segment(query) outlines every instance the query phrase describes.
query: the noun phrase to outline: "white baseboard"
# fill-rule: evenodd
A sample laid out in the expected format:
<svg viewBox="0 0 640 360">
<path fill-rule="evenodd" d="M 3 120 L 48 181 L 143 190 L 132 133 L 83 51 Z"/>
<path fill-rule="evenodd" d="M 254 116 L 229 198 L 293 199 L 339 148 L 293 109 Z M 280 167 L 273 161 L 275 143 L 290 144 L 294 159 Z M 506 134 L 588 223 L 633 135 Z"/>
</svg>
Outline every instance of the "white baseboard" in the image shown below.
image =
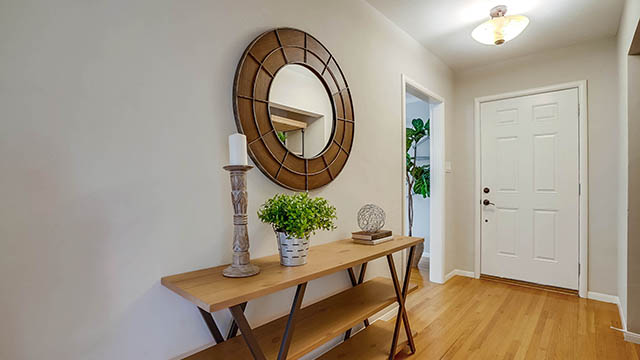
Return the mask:
<svg viewBox="0 0 640 360">
<path fill-rule="evenodd" d="M 640 344 L 640 334 L 634 333 L 627 331 L 624 332 L 624 337 L 625 341 L 631 342 L 636 344 Z"/>
<path fill-rule="evenodd" d="M 619 312 L 619 316 L 621 320 L 622 329 L 615 329 L 621 331 L 624 336 L 624 340 L 630 342 L 637 344 L 640 344 L 640 334 L 635 333 L 627 331 L 626 319 L 622 310 L 622 306 L 619 297 L 617 296 L 589 291 L 587 295 L 588 298 L 594 300 L 610 303 L 616 304 L 618 308 Z"/>
<path fill-rule="evenodd" d="M 621 320 L 622 329 L 625 333 L 627 328 L 626 324 L 626 320 L 619 297 L 617 296 L 589 291 L 587 294 L 587 298 L 590 299 L 610 303 L 616 304 L 618 308 L 619 312 L 619 316 Z"/>
<path fill-rule="evenodd" d="M 445 283 L 450 279 L 455 276 L 461 276 L 475 278 L 475 273 L 471 271 L 466 271 L 458 269 L 454 269 L 445 276 Z"/>
<path fill-rule="evenodd" d="M 589 291 L 587 294 L 587 298 L 590 299 L 609 303 L 618 304 L 620 303 L 618 296 L 617 296 L 601 293 Z"/>
<path fill-rule="evenodd" d="M 617 296 L 589 291 L 587 294 L 587 298 L 590 299 L 609 303 L 616 304 L 618 308 L 619 312 L 619 316 L 621 320 L 622 330 L 626 331 L 627 327 L 626 326 L 626 319 L 624 315 L 619 297 Z"/>
<path fill-rule="evenodd" d="M 625 314 L 624 313 L 622 308 L 622 304 L 618 300 L 617 306 L 618 306 L 619 314 L 621 321 L 622 327 L 626 332 L 627 327 Z"/>
</svg>

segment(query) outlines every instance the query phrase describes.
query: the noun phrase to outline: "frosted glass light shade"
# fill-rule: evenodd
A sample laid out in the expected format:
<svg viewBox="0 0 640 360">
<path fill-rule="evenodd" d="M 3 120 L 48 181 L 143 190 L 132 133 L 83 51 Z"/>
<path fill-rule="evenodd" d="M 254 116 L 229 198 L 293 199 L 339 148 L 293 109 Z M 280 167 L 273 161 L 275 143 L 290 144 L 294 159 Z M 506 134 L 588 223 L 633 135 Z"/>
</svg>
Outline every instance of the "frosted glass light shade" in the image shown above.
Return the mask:
<svg viewBox="0 0 640 360">
<path fill-rule="evenodd" d="M 474 29 L 471 35 L 478 42 L 489 45 L 500 45 L 513 39 L 522 33 L 522 31 L 529 25 L 529 20 L 526 16 L 518 15 L 514 15 L 510 16 L 503 16 L 495 17 L 480 25 Z"/>
</svg>

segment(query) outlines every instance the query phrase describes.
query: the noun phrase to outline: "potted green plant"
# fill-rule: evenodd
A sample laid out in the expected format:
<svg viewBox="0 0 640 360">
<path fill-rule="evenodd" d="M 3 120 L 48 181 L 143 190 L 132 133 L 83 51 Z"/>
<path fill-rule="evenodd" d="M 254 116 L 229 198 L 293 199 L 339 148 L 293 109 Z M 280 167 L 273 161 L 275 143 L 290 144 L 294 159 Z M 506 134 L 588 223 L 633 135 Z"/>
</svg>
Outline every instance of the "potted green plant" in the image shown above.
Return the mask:
<svg viewBox="0 0 640 360">
<path fill-rule="evenodd" d="M 308 253 L 310 236 L 318 230 L 335 230 L 336 208 L 329 204 L 326 199 L 320 197 L 312 198 L 306 193 L 297 193 L 293 195 L 278 194 L 264 203 L 258 211 L 258 217 L 262 222 L 271 224 L 276 234 L 280 256 L 280 264 L 287 266 L 296 266 L 306 264 L 306 258 Z"/>
<path fill-rule="evenodd" d="M 406 180 L 409 193 L 407 207 L 408 205 L 408 218 L 409 236 L 412 236 L 412 231 L 414 216 L 413 195 L 421 195 L 423 198 L 430 197 L 430 164 L 426 164 L 418 165 L 417 149 L 420 142 L 430 138 L 430 118 L 425 122 L 420 118 L 412 119 L 412 128 L 406 127 Z M 417 247 L 418 254 L 422 254 L 425 244 L 421 242 Z M 414 260 L 413 266 L 417 266 L 421 256 L 416 256 Z"/>
</svg>

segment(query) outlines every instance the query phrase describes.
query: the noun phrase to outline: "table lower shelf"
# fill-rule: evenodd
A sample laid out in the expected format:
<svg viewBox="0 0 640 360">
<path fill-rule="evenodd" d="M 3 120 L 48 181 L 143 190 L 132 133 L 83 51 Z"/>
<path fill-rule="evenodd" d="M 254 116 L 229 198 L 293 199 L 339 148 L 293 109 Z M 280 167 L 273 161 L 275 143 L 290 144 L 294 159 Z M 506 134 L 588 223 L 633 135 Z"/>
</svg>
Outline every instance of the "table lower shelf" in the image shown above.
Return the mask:
<svg viewBox="0 0 640 360">
<path fill-rule="evenodd" d="M 288 358 L 296 359 L 308 353 L 321 345 L 338 336 L 396 301 L 396 297 L 392 281 L 386 278 L 378 277 L 352 288 L 301 309 L 297 316 Z M 186 358 L 190 360 L 219 359 L 253 359 L 246 345 L 243 338 L 239 335 L 222 343 L 210 347 Z M 288 317 L 284 316 L 253 329 L 255 335 L 267 359 L 276 359 Z M 379 334 L 380 324 L 368 326 L 373 331 L 362 331 L 339 347 L 346 346 L 357 338 L 362 338 L 365 333 Z M 389 339 L 383 343 L 390 345 L 393 324 L 390 333 L 383 334 Z M 416 289 L 417 285 L 413 285 L 409 288 L 410 292 Z"/>
<path fill-rule="evenodd" d="M 386 360 L 389 358 L 389 354 L 395 323 L 395 319 L 392 321 L 384 321 L 380 320 L 373 323 L 350 338 L 348 340 L 319 357 L 318 360 L 377 360 L 375 359 Z M 401 327 L 398 341 L 396 349 L 396 354 L 400 352 L 408 342 L 404 328 Z"/>
</svg>

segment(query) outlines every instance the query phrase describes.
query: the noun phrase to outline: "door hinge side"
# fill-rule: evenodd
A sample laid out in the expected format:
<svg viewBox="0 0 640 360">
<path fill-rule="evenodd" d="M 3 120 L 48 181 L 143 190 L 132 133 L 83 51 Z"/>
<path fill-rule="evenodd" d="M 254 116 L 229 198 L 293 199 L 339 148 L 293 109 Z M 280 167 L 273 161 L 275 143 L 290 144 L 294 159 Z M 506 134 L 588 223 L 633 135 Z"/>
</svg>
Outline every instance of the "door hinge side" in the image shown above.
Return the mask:
<svg viewBox="0 0 640 360">
<path fill-rule="evenodd" d="M 578 276 L 582 275 L 581 274 L 581 267 L 579 262 L 578 264 Z"/>
</svg>

